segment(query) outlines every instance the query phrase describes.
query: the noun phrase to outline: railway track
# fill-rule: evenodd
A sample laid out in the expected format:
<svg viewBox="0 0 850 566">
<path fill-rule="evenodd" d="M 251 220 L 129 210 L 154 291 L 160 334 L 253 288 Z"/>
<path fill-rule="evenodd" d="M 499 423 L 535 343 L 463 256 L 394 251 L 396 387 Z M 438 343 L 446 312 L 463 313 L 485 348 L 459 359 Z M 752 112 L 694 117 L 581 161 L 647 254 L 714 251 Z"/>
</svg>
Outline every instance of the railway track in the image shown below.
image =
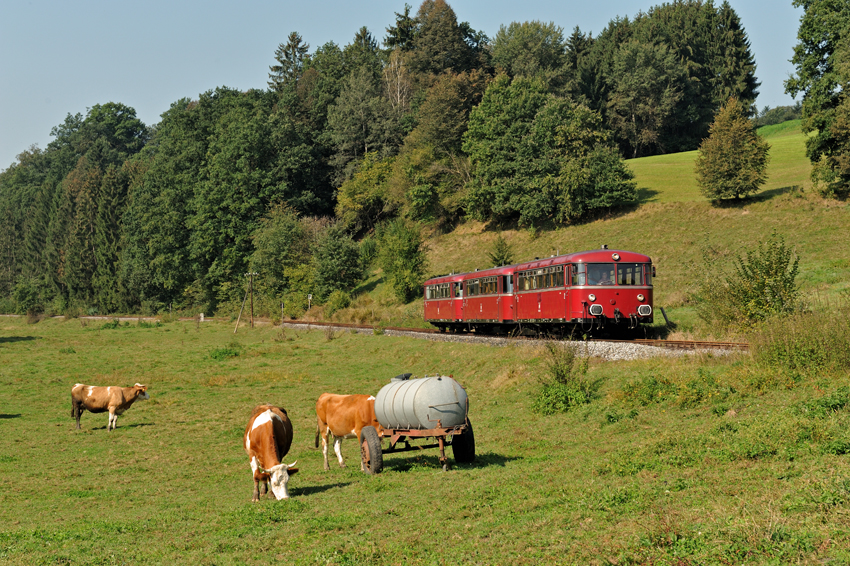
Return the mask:
<svg viewBox="0 0 850 566">
<path fill-rule="evenodd" d="M 627 340 L 600 338 L 590 338 L 589 342 L 606 342 L 636 344 L 676 350 L 703 350 L 748 351 L 750 345 L 746 343 L 648 339 L 637 339 Z M 290 320 L 284 322 L 287 327 L 307 327 L 353 329 L 366 332 L 374 332 L 377 327 L 382 331 L 402 332 L 408 334 L 420 334 L 452 336 L 433 329 L 397 327 L 378 327 L 360 324 L 315 322 Z M 122 321 L 134 321 L 139 320 L 154 321 L 157 317 L 120 317 L 98 316 L 80 316 L 79 319 L 100 320 L 109 320 L 118 319 Z M 270 320 L 254 318 L 255 324 L 264 325 L 272 324 Z M 500 338 L 518 340 L 534 340 L 536 338 L 500 336 Z M 459 334 L 455 336 L 465 336 L 492 337 L 492 336 L 473 334 Z M 180 318 L 184 321 L 196 320 L 192 318 Z M 1 315 L 4 316 L 17 317 L 22 315 Z M 206 321 L 213 321 L 211 317 Z"/>
<path fill-rule="evenodd" d="M 633 339 L 629 340 L 600 338 L 590 338 L 589 342 L 608 342 L 636 344 L 678 350 L 723 350 L 748 351 L 750 346 L 746 343 L 675 340 L 647 339 Z M 410 334 L 427 334 L 448 335 L 435 329 L 410 328 L 398 327 L 376 327 L 369 325 L 342 323 L 333 323 L 298 321 L 291 320 L 283 323 L 288 326 L 296 327 L 300 326 L 309 327 L 352 329 L 374 332 L 375 328 L 386 331 L 404 332 Z M 515 340 L 535 340 L 535 338 L 525 337 L 515 337 L 499 336 L 503 338 L 511 338 Z M 489 335 L 478 335 L 473 334 L 460 334 L 456 336 L 473 336 L 485 337 Z"/>
</svg>

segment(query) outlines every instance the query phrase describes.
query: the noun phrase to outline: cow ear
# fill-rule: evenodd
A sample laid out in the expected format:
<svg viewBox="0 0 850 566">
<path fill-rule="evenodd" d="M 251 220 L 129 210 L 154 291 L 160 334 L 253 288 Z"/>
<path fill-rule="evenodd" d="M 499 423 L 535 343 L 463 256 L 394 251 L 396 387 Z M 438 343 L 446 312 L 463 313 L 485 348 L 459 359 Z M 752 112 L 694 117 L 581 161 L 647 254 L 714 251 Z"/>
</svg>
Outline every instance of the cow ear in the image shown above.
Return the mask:
<svg viewBox="0 0 850 566">
<path fill-rule="evenodd" d="M 288 474 L 290 477 L 292 476 L 298 472 L 298 468 L 288 468 Z"/>
</svg>

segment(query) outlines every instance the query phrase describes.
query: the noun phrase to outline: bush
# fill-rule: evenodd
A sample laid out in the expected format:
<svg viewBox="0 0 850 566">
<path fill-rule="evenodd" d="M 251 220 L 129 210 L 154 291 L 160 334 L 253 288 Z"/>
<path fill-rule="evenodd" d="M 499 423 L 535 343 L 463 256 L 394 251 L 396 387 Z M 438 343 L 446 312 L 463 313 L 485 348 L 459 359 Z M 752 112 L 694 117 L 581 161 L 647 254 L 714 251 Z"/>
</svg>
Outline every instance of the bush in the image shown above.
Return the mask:
<svg viewBox="0 0 850 566">
<path fill-rule="evenodd" d="M 335 290 L 329 296 L 325 304 L 325 314 L 328 318 L 334 313 L 340 310 L 347 308 L 351 305 L 351 298 L 349 294 L 344 291 L 339 290 Z"/>
<path fill-rule="evenodd" d="M 548 376 L 540 380 L 542 388 L 537 395 L 532 404 L 532 411 L 545 415 L 569 411 L 571 408 L 589 403 L 592 399 L 595 387 L 585 378 L 588 370 L 588 357 L 580 355 L 578 343 L 570 341 L 565 342 L 548 342 L 545 347 L 547 355 L 546 366 Z"/>
<path fill-rule="evenodd" d="M 791 314 L 799 310 L 799 290 L 796 284 L 799 258 L 792 249 L 786 246 L 784 239 L 774 232 L 769 239 L 755 248 L 736 255 L 732 262 L 732 272 L 727 272 L 722 265 L 726 260 L 708 247 L 703 252 L 703 266 L 694 268 L 695 273 L 703 273 L 703 279 L 697 283 L 697 289 L 690 297 L 699 317 L 711 326 L 720 329 L 735 328 L 748 328 L 773 317 Z"/>
<path fill-rule="evenodd" d="M 40 286 L 37 280 L 29 278 L 21 278 L 17 282 L 13 291 L 13 298 L 17 306 L 18 313 L 30 315 L 40 313 L 44 311 L 44 307 L 41 299 Z"/>
<path fill-rule="evenodd" d="M 408 303 L 422 292 L 421 286 L 425 279 L 424 275 L 426 264 L 426 259 L 423 239 L 419 227 L 408 223 L 401 219 L 397 219 L 381 227 L 379 231 L 379 263 L 384 272 L 384 277 L 391 286 L 396 297 L 400 302 Z"/>
</svg>

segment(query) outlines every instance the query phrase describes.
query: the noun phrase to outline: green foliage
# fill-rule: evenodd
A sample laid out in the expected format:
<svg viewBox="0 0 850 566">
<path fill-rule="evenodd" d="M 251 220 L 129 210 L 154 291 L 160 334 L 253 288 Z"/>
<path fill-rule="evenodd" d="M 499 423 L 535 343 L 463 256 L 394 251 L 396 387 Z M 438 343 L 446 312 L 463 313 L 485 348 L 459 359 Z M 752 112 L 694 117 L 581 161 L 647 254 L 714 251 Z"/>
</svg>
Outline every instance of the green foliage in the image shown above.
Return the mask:
<svg viewBox="0 0 850 566">
<path fill-rule="evenodd" d="M 798 32 L 799 43 L 795 46 L 791 62 L 796 66 L 796 74 L 785 82 L 786 92 L 794 96 L 803 92 L 803 131 L 811 134 L 806 141 L 807 155 L 815 167 L 812 173 L 812 179 L 823 194 L 830 196 L 846 196 L 850 191 L 850 105 L 847 99 L 847 90 L 850 85 L 850 2 L 846 0 L 794 0 L 793 5 L 804 9 Z"/>
<path fill-rule="evenodd" d="M 426 258 L 423 238 L 419 227 L 402 219 L 397 219 L 380 227 L 378 231 L 378 263 L 383 270 L 385 279 L 390 285 L 396 298 L 405 304 L 421 294 L 421 286 L 425 278 Z"/>
<path fill-rule="evenodd" d="M 711 326 L 720 329 L 732 327 L 745 328 L 774 317 L 792 314 L 799 309 L 799 290 L 796 281 L 799 270 L 799 258 L 793 250 L 787 246 L 783 237 L 774 232 L 767 240 L 733 258 L 730 270 L 720 255 L 708 248 L 703 250 L 703 264 L 693 269 L 702 275 L 692 299 L 699 316 Z"/>
<path fill-rule="evenodd" d="M 288 85 L 297 81 L 303 73 L 304 61 L 309 51 L 309 45 L 303 42 L 302 37 L 294 31 L 289 34 L 287 44 L 280 44 L 275 52 L 275 58 L 277 65 L 270 66 L 268 86 L 275 91 L 280 92 Z"/>
<path fill-rule="evenodd" d="M 782 320 L 770 322 L 758 331 L 750 340 L 753 356 L 768 367 L 785 372 L 795 372 L 807 375 L 815 375 L 825 372 L 846 372 L 850 367 L 850 352 L 846 346 L 850 341 L 850 308 L 845 300 L 837 304 L 829 304 L 821 305 L 811 312 L 802 312 Z"/>
<path fill-rule="evenodd" d="M 359 247 L 340 225 L 329 227 L 316 244 L 313 256 L 315 275 L 314 283 L 315 287 L 315 298 L 317 302 L 323 302 L 334 291 L 350 291 L 362 280 L 364 272 Z"/>
<path fill-rule="evenodd" d="M 766 106 L 759 112 L 758 116 L 754 121 L 757 128 L 769 125 L 775 125 L 793 120 L 800 120 L 802 116 L 802 103 L 798 100 L 794 106 L 780 106 L 773 108 Z"/>
<path fill-rule="evenodd" d="M 409 58 L 411 68 L 414 72 L 424 75 L 439 75 L 447 71 L 462 72 L 480 67 L 486 55 L 485 45 L 487 41 L 479 42 L 474 40 L 477 34 L 466 24 L 459 25 L 454 10 L 443 0 L 424 0 L 420 6 L 415 19 L 416 26 Z"/>
<path fill-rule="evenodd" d="M 473 216 L 487 220 L 500 220 L 518 217 L 520 225 L 538 225 L 552 218 L 562 222 L 573 222 L 594 209 L 613 207 L 634 199 L 636 192 L 631 173 L 608 142 L 608 134 L 602 126 L 601 116 L 586 107 L 545 93 L 544 84 L 538 79 L 510 79 L 502 74 L 488 88 L 480 105 L 472 113 L 463 148 L 470 156 L 473 177 L 468 198 L 468 210 Z"/>
<path fill-rule="evenodd" d="M 346 225 L 357 231 L 373 229 L 386 213 L 386 209 L 388 205 L 388 191 L 387 182 L 393 167 L 394 158 L 379 159 L 377 152 L 367 152 L 363 158 L 358 164 L 356 171 L 351 178 L 343 182 L 337 193 L 336 216 Z"/>
<path fill-rule="evenodd" d="M 44 307 L 41 297 L 41 289 L 38 280 L 21 278 L 17 282 L 13 291 L 12 298 L 15 303 L 17 312 L 23 314 L 36 314 L 44 311 Z"/>
<path fill-rule="evenodd" d="M 531 410 L 544 415 L 566 412 L 573 408 L 590 402 L 598 386 L 587 379 L 588 363 L 588 355 L 582 355 L 578 343 L 570 341 L 562 342 L 551 341 L 546 343 L 546 364 L 547 376 L 541 379 L 541 390 L 535 395 Z"/>
<path fill-rule="evenodd" d="M 514 260 L 514 255 L 512 249 L 501 233 L 497 237 L 490 252 L 488 252 L 488 256 L 493 267 L 508 265 L 512 264 Z"/>
<path fill-rule="evenodd" d="M 250 259 L 250 269 L 258 274 L 258 287 L 269 290 L 272 294 L 281 295 L 290 285 L 290 270 L 308 262 L 310 258 L 311 245 L 306 226 L 299 219 L 298 213 L 290 207 L 283 205 L 278 205 L 271 208 L 252 235 L 254 251 Z"/>
<path fill-rule="evenodd" d="M 99 328 L 101 330 L 113 330 L 121 328 L 129 328 L 129 322 L 122 323 L 118 318 L 115 318 L 110 321 L 102 324 Z"/>
<path fill-rule="evenodd" d="M 325 308 L 324 313 L 326 316 L 330 316 L 340 310 L 347 308 L 351 305 L 351 298 L 349 294 L 342 290 L 334 290 L 330 294 L 325 302 Z"/>
<path fill-rule="evenodd" d="M 334 103 L 328 110 L 328 134 L 335 148 L 335 153 L 329 162 L 335 169 L 334 181 L 338 185 L 351 178 L 359 161 L 369 152 L 375 152 L 382 158 L 392 154 L 398 141 L 399 132 L 396 126 L 397 117 L 388 100 L 381 96 L 377 80 L 369 70 L 361 68 L 351 74 L 343 84 L 342 90 Z"/>
<path fill-rule="evenodd" d="M 369 235 L 360 240 L 360 256 L 364 269 L 369 268 L 378 256 L 378 243 L 375 238 Z"/>
<path fill-rule="evenodd" d="M 608 115 L 611 125 L 632 149 L 632 157 L 639 157 L 647 151 L 656 148 L 664 150 L 663 130 L 669 127 L 669 122 L 682 96 L 681 86 L 684 81 L 685 70 L 672 51 L 662 44 L 649 44 L 634 40 L 621 46 L 616 53 L 613 64 L 613 73 L 617 78 L 608 100 Z"/>
<path fill-rule="evenodd" d="M 697 182 L 703 195 L 711 199 L 734 198 L 741 198 L 757 191 L 766 180 L 766 171 L 769 159 L 769 144 L 757 134 L 752 124 L 744 115 L 744 110 L 736 99 L 730 99 L 720 110 L 710 129 L 710 135 L 701 145 L 695 167 Z"/>
<path fill-rule="evenodd" d="M 222 361 L 239 356 L 243 353 L 244 348 L 237 342 L 234 341 L 223 347 L 216 348 L 210 351 L 209 356 L 212 359 L 218 361 Z"/>
<path fill-rule="evenodd" d="M 522 23 L 512 22 L 509 26 L 501 25 L 492 43 L 492 64 L 505 70 L 510 76 L 541 77 L 553 91 L 564 84 L 564 66 L 566 62 L 566 44 L 563 34 L 563 29 L 552 22 L 528 21 Z"/>
</svg>

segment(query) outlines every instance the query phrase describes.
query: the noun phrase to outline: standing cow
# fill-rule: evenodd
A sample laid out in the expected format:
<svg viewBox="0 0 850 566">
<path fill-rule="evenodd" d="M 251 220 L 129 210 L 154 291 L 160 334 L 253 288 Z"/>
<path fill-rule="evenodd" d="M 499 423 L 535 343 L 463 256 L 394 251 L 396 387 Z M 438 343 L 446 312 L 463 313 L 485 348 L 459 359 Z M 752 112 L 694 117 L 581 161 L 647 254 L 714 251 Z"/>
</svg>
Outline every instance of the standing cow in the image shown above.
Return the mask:
<svg viewBox="0 0 850 566">
<path fill-rule="evenodd" d="M 379 434 L 383 430 L 376 417 L 374 407 L 375 397 L 368 395 L 340 395 L 325 393 L 318 398 L 316 406 L 317 428 L 315 446 L 319 446 L 319 437 L 321 436 L 325 470 L 329 470 L 328 451 L 329 435 L 334 434 L 334 449 L 341 467 L 345 467 L 341 451 L 341 442 L 343 438 L 356 438 L 360 441 L 362 428 L 372 425 Z M 361 469 L 366 469 L 361 459 Z"/>
<path fill-rule="evenodd" d="M 80 420 L 82 413 L 87 410 L 93 413 L 109 412 L 108 431 L 116 429 L 118 416 L 123 414 L 137 399 L 148 400 L 151 396 L 146 392 L 147 386 L 136 383 L 133 387 L 101 386 L 89 386 L 81 384 L 75 384 L 71 390 L 72 412 L 72 417 L 76 419 L 76 429 L 81 429 Z"/>
<path fill-rule="evenodd" d="M 245 431 L 243 442 L 245 450 L 248 455 L 253 474 L 254 486 L 252 501 L 259 501 L 261 495 L 266 495 L 268 482 L 271 481 L 271 490 L 276 499 L 284 499 L 289 498 L 287 486 L 290 477 L 298 471 L 294 466 L 296 462 L 288 465 L 281 463 L 281 458 L 287 454 L 293 440 L 293 429 L 285 409 L 264 404 L 254 408 Z"/>
</svg>

